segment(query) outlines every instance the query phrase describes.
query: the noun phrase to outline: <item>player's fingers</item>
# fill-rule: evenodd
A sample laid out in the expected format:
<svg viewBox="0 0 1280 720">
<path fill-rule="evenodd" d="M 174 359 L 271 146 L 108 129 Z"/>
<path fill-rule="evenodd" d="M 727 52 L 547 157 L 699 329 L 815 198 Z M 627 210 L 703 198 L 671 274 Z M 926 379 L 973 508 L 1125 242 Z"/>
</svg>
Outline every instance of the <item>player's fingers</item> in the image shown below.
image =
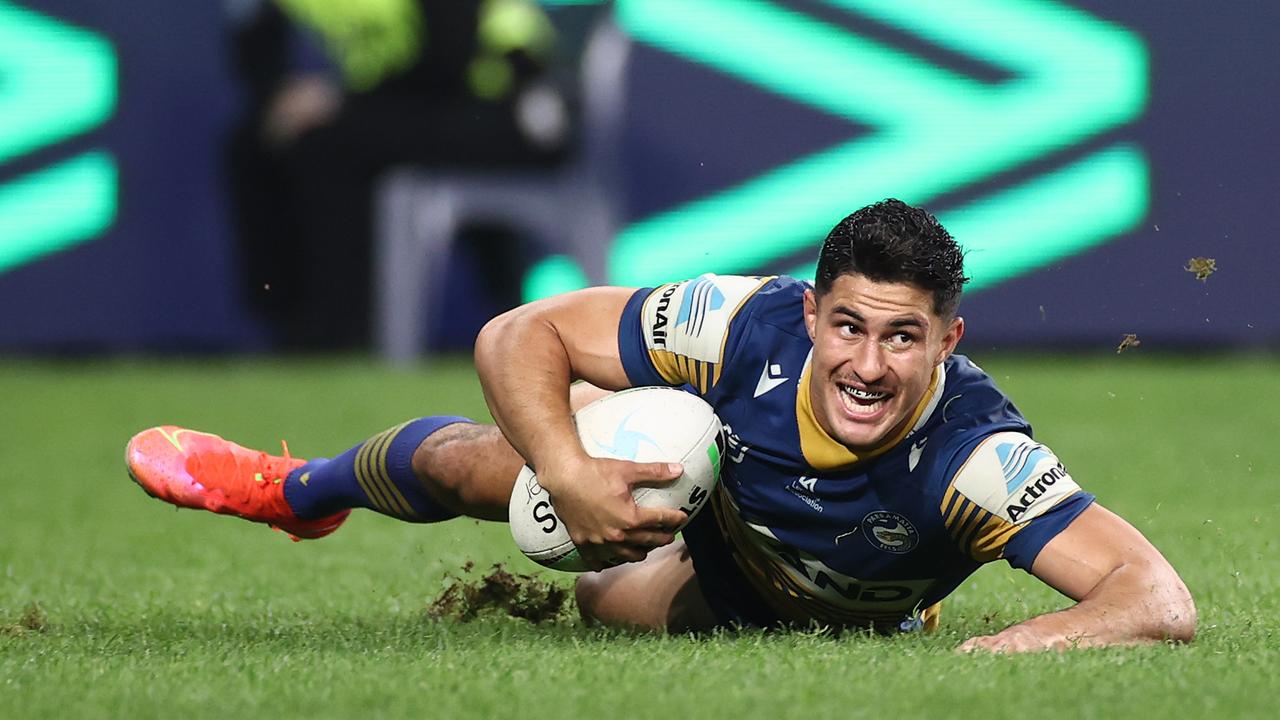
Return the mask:
<svg viewBox="0 0 1280 720">
<path fill-rule="evenodd" d="M 657 462 L 653 463 L 632 463 L 627 481 L 631 487 L 662 486 L 680 477 L 683 473 L 683 466 L 679 463 L 668 463 Z"/>
<path fill-rule="evenodd" d="M 639 507 L 636 512 L 638 521 L 634 527 L 638 528 L 657 529 L 665 531 L 672 531 L 682 526 L 688 520 L 688 516 L 684 511 L 674 508 L 653 507 L 649 508 Z"/>
<path fill-rule="evenodd" d="M 624 543 L 612 543 L 606 545 L 598 546 L 581 552 L 581 557 L 591 570 L 597 571 L 625 563 L 644 560 L 650 548 L 639 547 Z"/>
<path fill-rule="evenodd" d="M 969 653 L 994 650 L 995 637 L 991 636 L 976 636 L 970 638 L 961 644 L 956 648 L 956 652 L 961 653 Z"/>
<path fill-rule="evenodd" d="M 579 547 L 580 557 L 590 570 L 595 571 L 603 570 L 615 564 L 611 562 L 612 551 L 601 547 L 585 548 Z"/>
<path fill-rule="evenodd" d="M 627 533 L 626 544 L 639 549 L 650 550 L 669 544 L 674 540 L 674 533 L 644 529 L 636 529 Z"/>
<path fill-rule="evenodd" d="M 637 547 L 630 544 L 617 544 L 609 547 L 608 551 L 606 552 L 605 563 L 607 567 L 630 562 L 637 562 L 645 559 L 648 553 L 650 548 Z"/>
</svg>

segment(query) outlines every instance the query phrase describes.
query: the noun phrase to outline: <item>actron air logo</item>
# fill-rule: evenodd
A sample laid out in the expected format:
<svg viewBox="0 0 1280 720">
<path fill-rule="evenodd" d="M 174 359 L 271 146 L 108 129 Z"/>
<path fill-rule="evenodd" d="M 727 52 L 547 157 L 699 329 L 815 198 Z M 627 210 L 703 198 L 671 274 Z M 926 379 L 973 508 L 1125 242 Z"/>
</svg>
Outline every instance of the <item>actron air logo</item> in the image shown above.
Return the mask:
<svg viewBox="0 0 1280 720">
<path fill-rule="evenodd" d="M 118 174 L 113 156 L 97 148 L 57 158 L 56 145 L 102 125 L 114 111 L 116 100 L 116 60 L 110 44 L 103 37 L 9 2 L 0 0 L 0 273 L 66 247 L 93 239 L 113 224 L 116 211 Z M 12 177 L 5 167 L 17 158 L 52 147 L 50 165 Z"/>
<path fill-rule="evenodd" d="M 1148 166 L 1142 151 L 1128 142 L 1095 145 L 1098 137 L 1139 118 L 1147 98 L 1147 55 L 1141 40 L 1129 30 L 1052 0 L 806 0 L 849 15 L 849 23 L 833 23 L 775 1 L 754 0 L 618 0 L 621 23 L 636 39 L 873 131 L 628 226 L 609 253 L 608 281 L 622 285 L 654 285 L 707 272 L 733 274 L 780 268 L 800 277 L 812 277 L 814 245 L 837 220 L 853 209 L 891 195 L 920 205 L 991 184 L 1005 173 L 1023 172 L 1014 184 L 1000 184 L 960 206 L 930 205 L 966 249 L 972 289 L 993 285 L 1107 241 L 1139 224 L 1148 207 Z M 1002 70 L 1009 79 L 986 83 L 856 30 L 862 17 L 922 42 Z M 1027 179 L 1025 170 L 1031 165 L 1050 167 Z M 1089 143 L 1090 152 L 1064 152 Z"/>
<path fill-rule="evenodd" d="M 996 447 L 997 456 L 1001 464 L 1002 473 L 1006 482 L 1007 492 L 1012 493 L 1026 481 L 1037 468 L 1042 460 L 1053 458 L 1052 454 L 1041 444 L 1025 443 L 1002 443 Z"/>
</svg>

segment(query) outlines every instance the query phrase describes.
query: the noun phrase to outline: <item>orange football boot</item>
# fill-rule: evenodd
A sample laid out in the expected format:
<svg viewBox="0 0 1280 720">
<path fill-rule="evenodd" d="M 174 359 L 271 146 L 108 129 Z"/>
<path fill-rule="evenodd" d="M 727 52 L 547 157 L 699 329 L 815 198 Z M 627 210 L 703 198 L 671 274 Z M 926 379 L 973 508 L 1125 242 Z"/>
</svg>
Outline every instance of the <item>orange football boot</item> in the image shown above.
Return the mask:
<svg viewBox="0 0 1280 720">
<path fill-rule="evenodd" d="M 173 426 L 159 426 L 142 431 L 131 439 L 126 450 L 126 463 L 130 477 L 150 495 L 179 507 L 201 509 L 264 523 L 284 532 L 295 540 L 319 538 L 334 532 L 347 519 L 350 509 L 314 521 L 297 518 L 284 498 L 284 481 L 289 472 L 304 464 L 306 460 L 290 457 L 283 442 L 284 457 L 246 448 L 215 435 Z"/>
</svg>

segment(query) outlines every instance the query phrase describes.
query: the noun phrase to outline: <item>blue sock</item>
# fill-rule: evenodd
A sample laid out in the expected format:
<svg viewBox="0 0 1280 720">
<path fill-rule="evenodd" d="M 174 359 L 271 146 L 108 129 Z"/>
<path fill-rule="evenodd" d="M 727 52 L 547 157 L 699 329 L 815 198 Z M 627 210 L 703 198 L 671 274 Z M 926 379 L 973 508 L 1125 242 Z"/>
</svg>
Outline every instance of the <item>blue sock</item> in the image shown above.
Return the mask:
<svg viewBox="0 0 1280 720">
<path fill-rule="evenodd" d="M 434 522 L 451 518 L 457 514 L 432 500 L 412 470 L 412 455 L 429 435 L 448 425 L 472 420 L 454 416 L 435 416 L 416 419 L 388 429 L 333 459 L 314 459 L 292 471 L 285 480 L 284 496 L 292 511 L 301 519 L 313 519 L 327 516 L 348 508 L 365 508 L 409 522 Z"/>
</svg>

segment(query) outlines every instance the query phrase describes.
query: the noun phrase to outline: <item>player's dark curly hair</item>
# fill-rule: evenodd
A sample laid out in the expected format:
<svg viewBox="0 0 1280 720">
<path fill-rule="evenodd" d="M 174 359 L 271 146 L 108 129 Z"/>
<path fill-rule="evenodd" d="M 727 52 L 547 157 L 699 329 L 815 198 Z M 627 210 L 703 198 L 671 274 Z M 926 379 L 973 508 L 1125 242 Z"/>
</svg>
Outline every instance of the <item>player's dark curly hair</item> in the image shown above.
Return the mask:
<svg viewBox="0 0 1280 720">
<path fill-rule="evenodd" d="M 863 208 L 846 217 L 832 229 L 823 244 L 818 264 L 815 287 L 819 295 L 825 294 L 840 275 L 859 274 L 877 282 L 907 282 L 932 294 L 934 312 L 947 319 L 955 315 L 964 283 L 970 280 L 963 274 L 963 253 L 953 238 L 931 213 L 896 199 L 887 199 Z"/>
</svg>

